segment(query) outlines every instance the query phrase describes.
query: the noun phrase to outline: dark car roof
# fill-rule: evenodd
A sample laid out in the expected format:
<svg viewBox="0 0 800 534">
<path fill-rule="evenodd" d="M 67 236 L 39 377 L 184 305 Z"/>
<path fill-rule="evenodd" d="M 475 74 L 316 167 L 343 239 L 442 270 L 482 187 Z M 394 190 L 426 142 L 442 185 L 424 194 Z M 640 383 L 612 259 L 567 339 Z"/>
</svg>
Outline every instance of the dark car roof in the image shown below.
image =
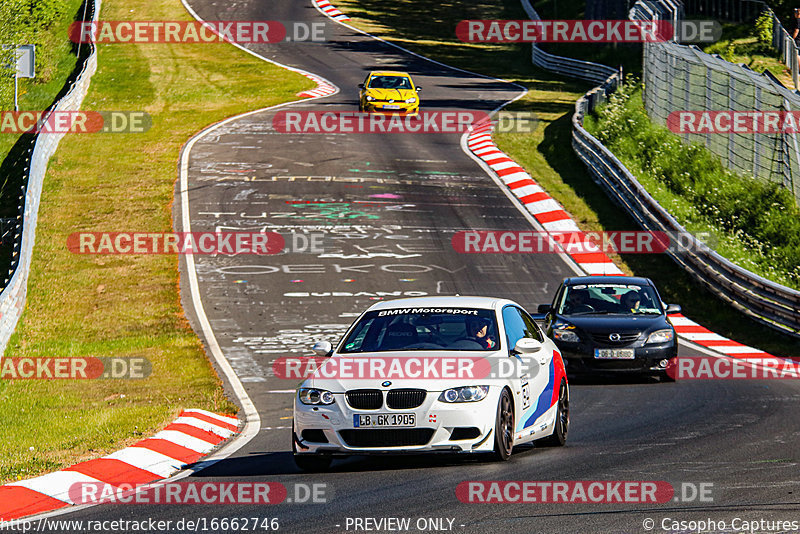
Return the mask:
<svg viewBox="0 0 800 534">
<path fill-rule="evenodd" d="M 569 286 L 581 284 L 599 284 L 603 283 L 620 284 L 633 284 L 651 286 L 654 284 L 647 278 L 642 277 L 620 276 L 584 276 L 582 277 L 572 277 L 565 279 L 564 284 L 565 285 Z"/>
</svg>

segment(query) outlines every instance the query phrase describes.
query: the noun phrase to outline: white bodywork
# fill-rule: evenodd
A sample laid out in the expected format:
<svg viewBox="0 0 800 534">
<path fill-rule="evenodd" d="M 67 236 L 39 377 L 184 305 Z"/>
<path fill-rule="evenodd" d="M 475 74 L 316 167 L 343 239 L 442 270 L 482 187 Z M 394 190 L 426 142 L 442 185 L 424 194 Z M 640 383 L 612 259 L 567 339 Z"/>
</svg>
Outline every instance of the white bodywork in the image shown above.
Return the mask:
<svg viewBox="0 0 800 534">
<path fill-rule="evenodd" d="M 494 432 L 500 396 L 503 389 L 511 391 L 514 409 L 514 445 L 548 436 L 554 432 L 559 386 L 565 378 L 560 354 L 553 341 L 543 335 L 539 350 L 528 354 L 514 354 L 509 349 L 503 318 L 503 309 L 508 306 L 522 308 L 511 300 L 483 297 L 426 297 L 379 302 L 366 311 L 406 308 L 454 308 L 492 310 L 497 322 L 497 331 L 500 337 L 499 350 L 473 351 L 422 350 L 360 353 L 357 357 L 410 358 L 429 357 L 474 357 L 487 359 L 493 372 L 487 378 L 457 379 L 419 379 L 390 377 L 349 379 L 310 377 L 299 388 L 316 388 L 333 392 L 335 401 L 328 405 L 309 405 L 302 403 L 296 392 L 294 404 L 294 449 L 297 454 L 329 453 L 334 454 L 352 454 L 439 451 L 462 452 L 491 452 L 494 447 Z M 374 440 L 366 446 L 353 436 L 363 428 L 357 428 L 358 415 L 393 414 L 413 414 L 415 419 L 414 429 L 424 443 L 396 445 L 390 437 L 384 443 L 380 438 L 382 432 L 371 430 Z M 412 409 L 391 409 L 386 406 L 387 392 L 397 389 L 419 389 L 427 391 L 422 404 Z M 488 394 L 481 401 L 448 403 L 438 399 L 446 389 L 463 386 L 489 386 Z M 383 403 L 380 409 L 367 410 L 351 408 L 346 398 L 346 391 L 366 389 L 383 391 Z M 362 317 L 358 318 L 332 352 L 331 358 L 348 358 L 354 354 L 342 354 L 344 341 Z M 454 436 L 461 439 L 451 439 L 455 428 L 473 430 Z M 319 442 L 319 431 L 323 431 L 326 443 Z M 462 439 L 475 429 L 479 435 Z M 397 429 L 393 429 L 383 433 L 388 436 Z M 515 360 L 523 365 L 508 365 Z M 317 437 L 313 442 L 305 436 Z M 429 440 L 423 437 L 431 433 Z"/>
</svg>

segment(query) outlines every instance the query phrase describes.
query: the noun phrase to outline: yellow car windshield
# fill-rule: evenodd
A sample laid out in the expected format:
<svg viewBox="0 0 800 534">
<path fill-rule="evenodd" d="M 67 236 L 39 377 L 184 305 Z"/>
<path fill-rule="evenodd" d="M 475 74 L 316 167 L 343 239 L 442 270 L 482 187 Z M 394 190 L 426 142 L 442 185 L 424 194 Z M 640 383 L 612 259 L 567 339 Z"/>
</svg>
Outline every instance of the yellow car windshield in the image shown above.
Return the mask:
<svg viewBox="0 0 800 534">
<path fill-rule="evenodd" d="M 384 89 L 411 89 L 411 83 L 408 78 L 395 76 L 376 76 L 371 79 L 368 88 Z"/>
</svg>

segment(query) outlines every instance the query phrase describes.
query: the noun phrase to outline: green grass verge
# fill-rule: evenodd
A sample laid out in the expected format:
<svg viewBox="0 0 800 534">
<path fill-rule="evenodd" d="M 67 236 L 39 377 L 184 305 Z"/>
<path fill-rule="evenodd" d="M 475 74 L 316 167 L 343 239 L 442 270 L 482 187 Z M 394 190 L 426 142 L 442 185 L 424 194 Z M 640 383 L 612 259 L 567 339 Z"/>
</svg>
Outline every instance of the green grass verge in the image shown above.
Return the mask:
<svg viewBox="0 0 800 534">
<path fill-rule="evenodd" d="M 313 87 L 312 81 L 255 58 L 227 44 L 106 44 L 99 47 L 99 67 L 83 107 L 87 110 L 144 110 L 152 116 L 153 128 L 141 134 L 90 134 L 66 136 L 51 160 L 43 191 L 26 308 L 4 357 L 116 356 L 149 358 L 154 372 L 145 380 L 43 381 L 1 380 L 0 388 L 0 481 L 28 477 L 127 446 L 165 425 L 183 408 L 197 407 L 225 413 L 235 412 L 235 406 L 227 400 L 199 341 L 183 315 L 178 292 L 178 259 L 173 256 L 76 256 L 66 249 L 67 236 L 74 231 L 138 231 L 163 232 L 172 230 L 171 208 L 180 147 L 195 133 L 210 124 L 239 113 L 295 99 L 295 93 Z M 103 20 L 190 20 L 179 0 L 103 0 Z"/>
<path fill-rule="evenodd" d="M 514 81 L 529 88 L 528 94 L 508 107 L 509 110 L 535 112 L 540 120 L 535 133 L 496 133 L 494 137 L 499 147 L 525 168 L 542 187 L 557 200 L 584 230 L 628 230 L 639 227 L 625 212 L 611 203 L 602 189 L 594 183 L 571 148 L 571 119 L 575 101 L 591 86 L 559 77 L 535 68 L 530 64 L 530 45 L 465 44 L 455 38 L 455 26 L 462 19 L 526 19 L 518 0 L 482 1 L 468 3 L 433 0 L 411 0 L 401 3 L 392 3 L 375 0 L 337 0 L 335 5 L 353 19 L 352 25 L 434 59 L 477 72 Z M 611 256 L 625 273 L 649 277 L 656 283 L 665 301 L 681 304 L 687 315 L 717 333 L 780 355 L 790 356 L 800 354 L 800 342 L 762 326 L 729 307 L 718 305 L 719 301 L 664 255 L 633 255 Z M 561 1 L 558 8 L 560 17 L 582 10 L 580 0 Z M 550 13 L 542 9 L 542 17 L 551 17 Z M 576 52 L 574 57 L 585 59 Z"/>
</svg>

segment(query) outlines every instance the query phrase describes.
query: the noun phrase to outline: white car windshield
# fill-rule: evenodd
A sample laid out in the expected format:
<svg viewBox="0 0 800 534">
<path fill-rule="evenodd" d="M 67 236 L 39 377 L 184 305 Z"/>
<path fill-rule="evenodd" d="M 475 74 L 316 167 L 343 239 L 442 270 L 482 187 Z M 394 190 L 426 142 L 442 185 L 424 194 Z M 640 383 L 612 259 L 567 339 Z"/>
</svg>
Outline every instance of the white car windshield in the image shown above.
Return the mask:
<svg viewBox="0 0 800 534">
<path fill-rule="evenodd" d="M 655 291 L 649 286 L 634 284 L 620 284 L 598 283 L 596 284 L 581 284 L 566 287 L 557 306 L 557 313 L 565 315 L 614 314 L 634 315 L 632 314 L 659 315 L 663 312 Z"/>
<path fill-rule="evenodd" d="M 381 352 L 388 351 L 425 350 L 470 351 L 493 351 L 499 349 L 499 339 L 495 315 L 493 310 L 464 308 L 406 308 L 402 309 L 375 310 L 365 314 L 351 331 L 343 344 L 341 353 Z"/>
</svg>

